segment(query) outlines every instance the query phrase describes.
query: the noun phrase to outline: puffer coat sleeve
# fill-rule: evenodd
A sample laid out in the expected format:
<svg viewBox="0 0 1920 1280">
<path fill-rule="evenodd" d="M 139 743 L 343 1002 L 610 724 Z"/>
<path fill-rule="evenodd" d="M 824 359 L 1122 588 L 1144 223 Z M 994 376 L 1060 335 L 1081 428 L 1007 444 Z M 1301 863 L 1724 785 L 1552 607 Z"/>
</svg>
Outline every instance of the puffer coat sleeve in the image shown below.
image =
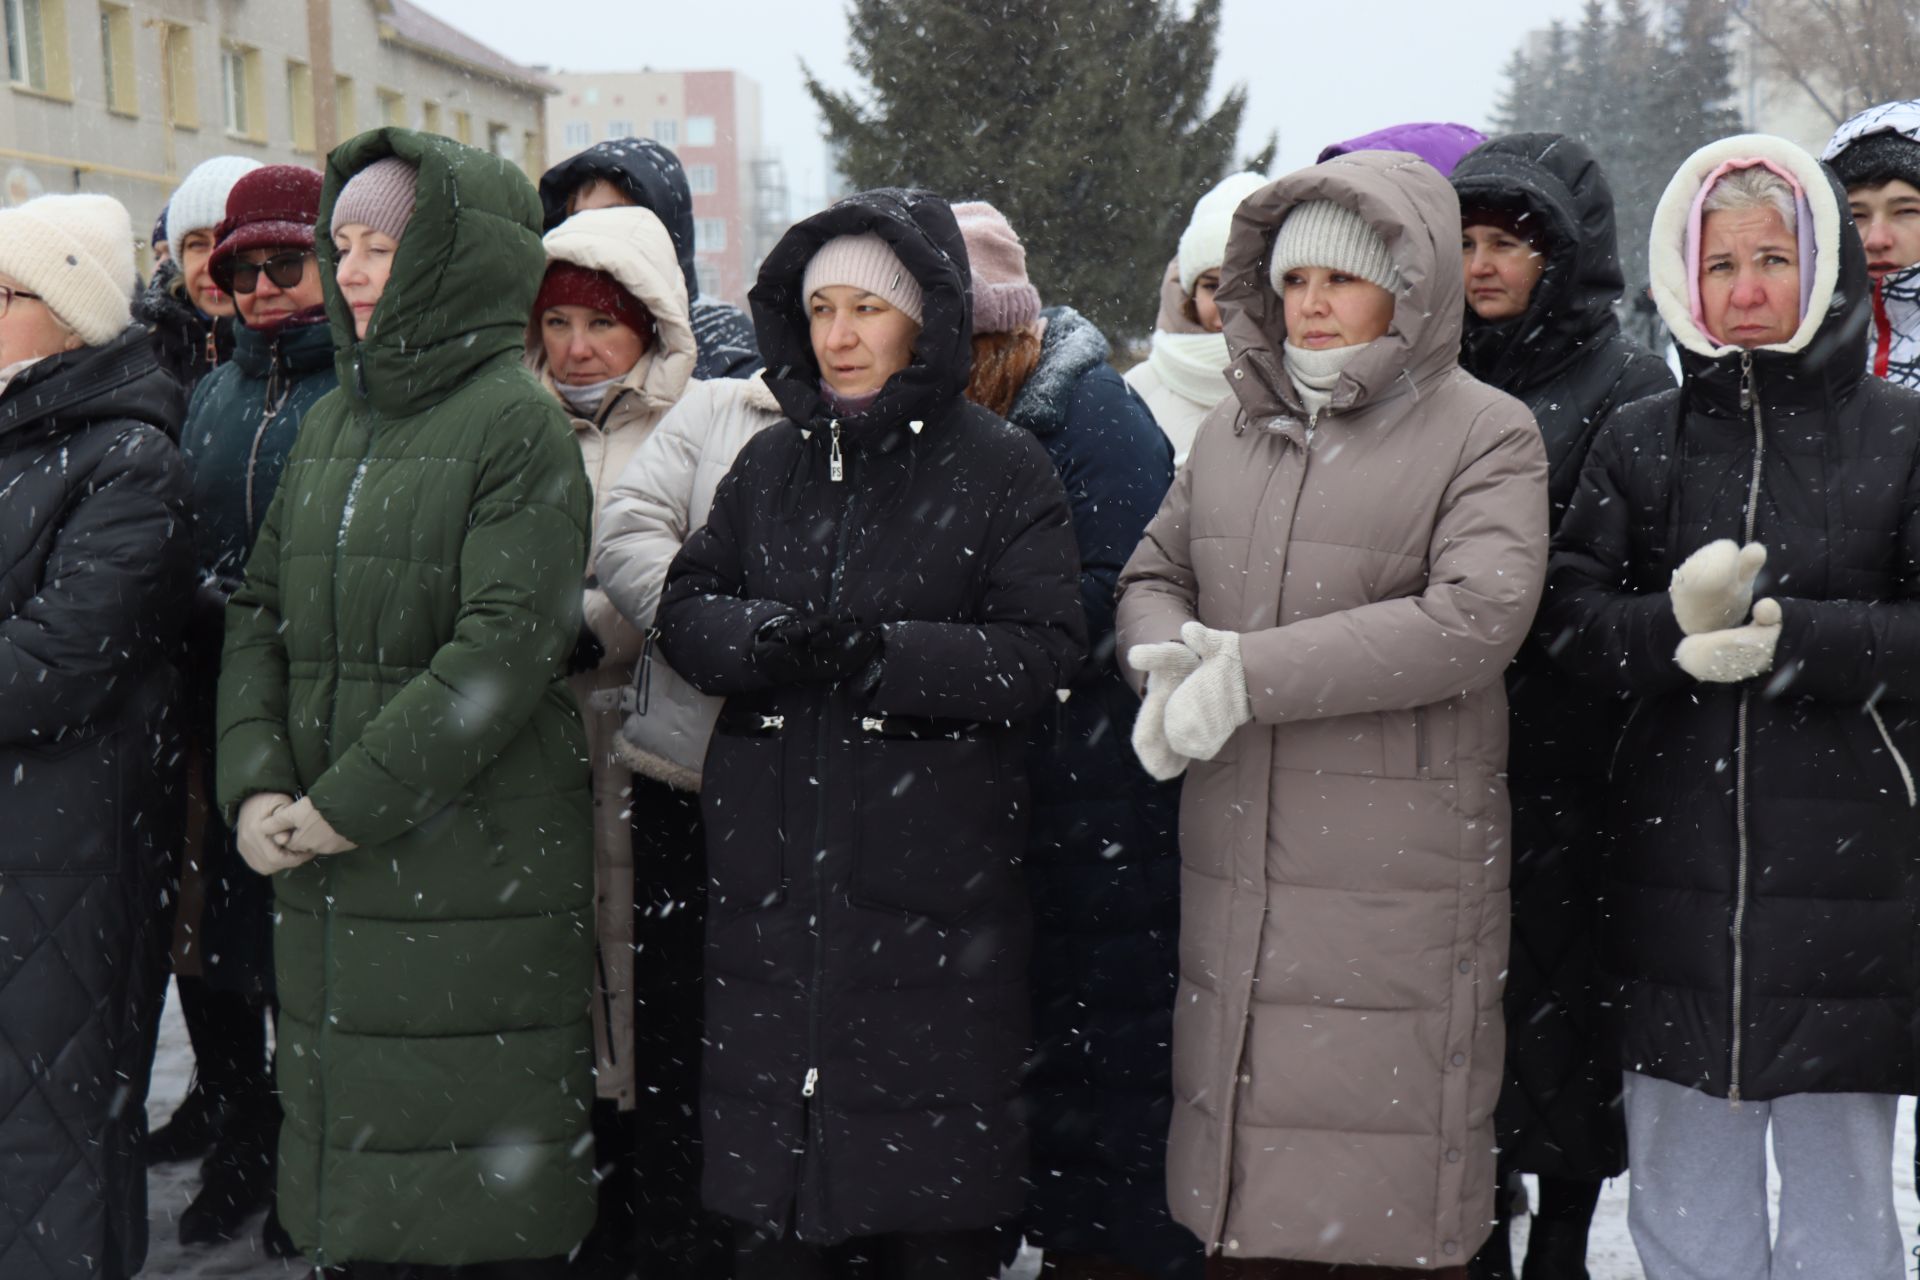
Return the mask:
<svg viewBox="0 0 1920 1280">
<path fill-rule="evenodd" d="M 668 567 L 689 534 L 692 499 L 702 446 L 694 431 L 709 424 L 711 395 L 702 384 L 695 384 L 641 445 L 610 490 L 602 510 L 600 548 L 596 558 L 595 573 L 608 602 L 636 627 L 650 626 L 657 611 Z"/>
</svg>

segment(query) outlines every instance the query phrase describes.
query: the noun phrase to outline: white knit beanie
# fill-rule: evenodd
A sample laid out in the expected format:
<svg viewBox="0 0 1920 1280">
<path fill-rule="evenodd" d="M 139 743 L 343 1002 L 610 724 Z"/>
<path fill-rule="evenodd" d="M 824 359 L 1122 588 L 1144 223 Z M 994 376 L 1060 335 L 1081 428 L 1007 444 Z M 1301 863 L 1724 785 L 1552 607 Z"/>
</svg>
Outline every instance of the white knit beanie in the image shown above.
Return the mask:
<svg viewBox="0 0 1920 1280">
<path fill-rule="evenodd" d="M 1225 178 L 1198 201 L 1188 224 L 1179 239 L 1177 260 L 1183 292 L 1191 297 L 1198 277 L 1207 271 L 1219 269 L 1223 263 L 1233 215 L 1246 196 L 1271 184 L 1267 176 L 1254 172 L 1240 172 Z"/>
<path fill-rule="evenodd" d="M 213 229 L 225 219 L 227 201 L 233 186 L 247 173 L 261 167 L 260 162 L 241 156 L 225 155 L 211 158 L 196 166 L 176 188 L 169 201 L 166 214 L 166 231 L 170 255 L 177 264 L 182 258 L 181 244 L 187 234 L 198 229 Z"/>
<path fill-rule="evenodd" d="M 0 271 L 26 291 L 39 295 L 45 305 L 89 346 L 101 345 L 118 335 L 131 323 L 130 305 L 135 286 L 134 235 L 129 214 L 116 198 L 95 194 L 45 195 L 0 213 Z"/>
<path fill-rule="evenodd" d="M 875 233 L 836 237 L 824 243 L 807 264 L 801 288 L 803 307 L 817 289 L 834 286 L 853 286 L 881 298 L 919 324 L 923 319 L 923 290 L 918 280 L 912 275 L 884 239 Z"/>
<path fill-rule="evenodd" d="M 1404 285 L 1381 238 L 1359 215 L 1328 199 L 1297 204 L 1287 215 L 1275 239 L 1270 268 L 1270 280 L 1275 291 L 1281 292 L 1284 273 L 1299 267 L 1319 267 L 1340 271 L 1369 281 L 1396 294 Z"/>
</svg>

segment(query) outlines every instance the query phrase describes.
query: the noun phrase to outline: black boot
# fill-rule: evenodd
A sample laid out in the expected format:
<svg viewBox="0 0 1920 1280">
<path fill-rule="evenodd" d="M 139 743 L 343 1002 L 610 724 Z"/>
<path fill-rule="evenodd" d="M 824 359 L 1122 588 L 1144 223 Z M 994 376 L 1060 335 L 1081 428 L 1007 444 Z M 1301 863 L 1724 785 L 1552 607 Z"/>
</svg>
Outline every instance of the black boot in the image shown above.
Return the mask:
<svg viewBox="0 0 1920 1280">
<path fill-rule="evenodd" d="M 1532 1224 L 1521 1280 L 1590 1280 L 1586 1265 L 1588 1232 L 1586 1223 L 1554 1221 L 1535 1216 Z"/>
<path fill-rule="evenodd" d="M 200 1074 L 196 1073 L 188 1092 L 167 1122 L 148 1136 L 146 1147 L 148 1163 L 152 1165 L 180 1162 L 202 1156 L 210 1149 L 232 1111 L 231 1105 L 216 1094 Z"/>
<path fill-rule="evenodd" d="M 235 1111 L 203 1167 L 202 1188 L 179 1218 L 179 1241 L 185 1246 L 209 1244 L 236 1239 L 249 1217 L 268 1205 L 273 1195 L 280 1114 L 276 1097 L 262 1086 Z"/>
</svg>

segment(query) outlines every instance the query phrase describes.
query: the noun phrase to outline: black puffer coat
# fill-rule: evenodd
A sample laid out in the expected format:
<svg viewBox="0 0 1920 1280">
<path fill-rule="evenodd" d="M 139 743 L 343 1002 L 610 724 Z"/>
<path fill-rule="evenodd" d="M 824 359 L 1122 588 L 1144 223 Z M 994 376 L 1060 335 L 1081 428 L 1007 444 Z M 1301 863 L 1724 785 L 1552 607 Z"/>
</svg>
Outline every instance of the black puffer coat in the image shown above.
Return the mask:
<svg viewBox="0 0 1920 1280">
<path fill-rule="evenodd" d="M 695 221 L 689 185 L 683 166 L 671 150 L 649 139 L 625 138 L 601 142 L 555 165 L 541 177 L 539 185 L 546 231 L 566 219 L 568 198 L 585 183 L 602 178 L 622 189 L 635 203 L 654 212 L 669 232 L 685 279 L 689 301 L 689 316 L 697 351 L 694 379 L 746 378 L 762 366 L 754 328 L 740 308 L 702 295 L 696 269 Z"/>
<path fill-rule="evenodd" d="M 702 797 L 710 880 L 703 1110 L 705 1202 L 731 1217 L 817 1243 L 870 1234 L 979 1228 L 1011 1218 L 1024 1202 L 1028 1158 L 1018 1092 L 1028 1045 L 1029 902 L 1019 860 L 1027 838 L 1026 721 L 1051 709 L 1085 652 L 1077 560 L 1066 495 L 1046 453 L 1032 435 L 961 399 L 972 361 L 966 249 L 947 203 L 927 193 L 886 190 L 856 195 L 793 227 L 766 260 L 752 298 L 775 393 L 788 417 L 748 443 L 718 491 L 706 526 L 689 539 L 669 571 L 658 619 L 665 657 L 696 686 L 728 700 L 705 763 Z M 872 232 L 886 239 L 924 289 L 924 322 L 913 360 L 862 414 L 835 422 L 821 400 L 800 287 L 806 264 L 827 239 Z M 748 656 L 755 628 L 780 614 L 837 610 L 884 627 L 878 682 L 773 687 Z M 835 438 L 844 454 L 845 481 L 828 478 Z"/>
<path fill-rule="evenodd" d="M 235 319 L 228 317 L 208 318 L 186 299 L 177 263 L 170 260 L 162 263 L 132 304 L 133 317 L 150 328 L 152 345 L 161 368 L 178 383 L 184 396 L 191 397 L 200 380 L 232 355 L 235 341 Z"/>
<path fill-rule="evenodd" d="M 1032 1143 L 1033 1188 L 1024 1221 L 1026 1237 L 1045 1249 L 1117 1259 L 1158 1278 L 1199 1274 L 1199 1242 L 1167 1212 L 1164 1156 L 1171 1113 L 1171 1029 L 1179 922 L 1178 785 L 1152 782 L 1139 767 L 1129 742 L 1139 702 L 1121 676 L 1114 654 L 1114 598 L 1117 576 L 1173 480 L 1172 448 L 1145 405 L 1108 364 L 1109 344 L 1094 324 L 1065 307 L 1048 310 L 1040 362 L 1009 410 L 1009 421 L 1033 433 L 1051 457 L 1067 490 L 1081 565 L 1080 585 L 1091 650 L 1067 697 L 1034 722 L 1028 757 L 1034 809 L 1025 865 L 1036 915 L 1033 962 L 1034 1058 L 1026 1082 Z"/>
<path fill-rule="evenodd" d="M 1542 644 L 1529 643 L 1509 668 L 1510 784 L 1514 816 L 1513 931 L 1504 1007 L 1508 1031 L 1505 1078 L 1497 1118 L 1503 1161 L 1522 1171 L 1593 1180 L 1617 1175 L 1627 1164 L 1618 1072 L 1601 1026 L 1594 968 L 1594 931 L 1598 921 L 1598 822 L 1607 760 L 1625 713 L 1622 699 L 1557 674 Z M 1464 210 L 1490 206 L 1524 212 L 1545 242 L 1546 265 L 1523 315 L 1495 323 L 1466 312 L 1462 364 L 1477 377 L 1523 400 L 1538 421 L 1549 456 L 1550 520 L 1555 528 L 1571 500 L 1592 441 L 1618 407 L 1674 386 L 1666 364 L 1621 333 L 1614 309 L 1622 292 L 1612 195 L 1598 164 L 1581 142 L 1552 133 L 1498 136 L 1468 153 L 1451 175 Z"/>
<path fill-rule="evenodd" d="M 0 396 L 0 1046 L 0 1271 L 10 1279 L 126 1277 L 138 1270 L 147 1252 L 143 1103 L 164 988 L 169 917 L 163 890 L 185 813 L 170 651 L 192 575 L 186 475 L 173 442 L 185 401 L 156 363 L 145 330 L 135 325 L 106 345 L 50 358 L 24 372 Z"/>
<path fill-rule="evenodd" d="M 1656 212 L 1652 262 L 1656 299 L 1683 352 L 1684 386 L 1620 410 L 1596 442 L 1554 548 L 1539 634 L 1563 669 L 1597 689 L 1635 700 L 1616 752 L 1606 850 L 1601 965 L 1621 1025 L 1624 1067 L 1716 1095 L 1762 1100 L 1803 1092 L 1913 1093 L 1916 1082 L 1916 857 L 1920 828 L 1904 760 L 1920 760 L 1920 396 L 1864 375 L 1861 356 L 1870 310 L 1864 254 L 1838 185 L 1803 152 L 1777 140 L 1743 138 L 1713 144 L 1690 158 Z M 1720 161 L 1765 154 L 1800 179 L 1814 208 L 1818 263 L 1807 324 L 1793 342 L 1748 353 L 1716 346 L 1690 318 L 1679 230 L 1701 181 Z M 1698 684 L 1674 662 L 1681 635 L 1667 591 L 1672 570 L 1712 539 L 1747 537 L 1770 552 L 1755 596 L 1778 598 L 1785 616 L 1771 673 L 1743 684 Z"/>
</svg>

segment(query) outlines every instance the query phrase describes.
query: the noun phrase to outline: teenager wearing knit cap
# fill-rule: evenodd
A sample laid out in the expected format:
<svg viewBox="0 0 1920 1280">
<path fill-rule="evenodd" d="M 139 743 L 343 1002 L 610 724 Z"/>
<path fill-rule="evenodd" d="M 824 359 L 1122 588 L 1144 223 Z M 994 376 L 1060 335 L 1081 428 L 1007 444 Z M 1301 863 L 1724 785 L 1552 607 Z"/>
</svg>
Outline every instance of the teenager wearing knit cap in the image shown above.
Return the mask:
<svg viewBox="0 0 1920 1280">
<path fill-rule="evenodd" d="M 215 696 L 227 600 L 238 584 L 306 411 L 337 384 L 312 230 L 321 195 L 321 174 L 301 166 L 252 168 L 231 189 L 208 270 L 239 310 L 233 354 L 201 381 L 192 398 L 181 441 L 193 488 L 196 561 L 200 579 L 194 591 L 187 645 L 190 749 L 197 772 L 212 777 Z M 183 1244 L 229 1240 L 262 1204 L 271 1204 L 279 1115 L 266 1057 L 266 1016 L 273 993 L 270 885 L 247 868 L 225 824 L 213 817 L 183 862 L 182 919 L 196 941 L 199 974 L 178 979 L 196 1059 L 194 1084 L 170 1128 L 184 1136 L 198 1124 L 213 1140 L 200 1190 L 177 1224 Z M 264 1234 L 269 1252 L 290 1253 L 290 1246 L 271 1213 Z M 192 1154 L 181 1141 L 166 1148 L 174 1159 Z"/>
<path fill-rule="evenodd" d="M 191 571 L 186 478 L 174 442 L 184 403 L 178 387 L 159 367 L 146 331 L 130 323 L 135 236 L 127 210 L 109 196 L 48 195 L 0 212 L 0 550 L 0 778 L 0 829 L 5 831 L 0 867 L 0 1019 L 8 1048 L 0 1057 L 0 1159 L 7 1203 L 33 1210 L 0 1215 L 0 1253 L 8 1275 L 81 1274 L 123 1280 L 141 1269 L 147 1238 L 144 1120 L 151 1051 L 165 994 L 170 869 L 182 838 L 185 792 L 172 662 Z"/>
<path fill-rule="evenodd" d="M 1092 660 L 1076 675 L 1060 708 L 1034 723 L 1028 746 L 1032 817 L 1023 861 L 1036 922 L 1031 966 L 1035 1054 L 1024 1085 L 1035 1125 L 1030 1148 L 1031 1190 L 1021 1232 L 1062 1276 L 1198 1277 L 1202 1252 L 1167 1211 L 1164 1170 L 1171 1059 L 1167 1049 L 1178 918 L 1177 789 L 1143 778 L 1127 743 L 1138 704 L 1113 662 Z M 1109 343 L 1094 325 L 1069 306 L 1046 307 L 1028 277 L 1024 245 L 1002 214 L 988 203 L 966 203 L 953 209 L 967 248 L 974 310 L 974 367 L 968 397 L 1033 435 L 1046 450 L 1069 496 L 1091 653 L 1112 653 L 1115 579 L 1173 479 L 1173 450 L 1144 404 L 1108 364 Z M 1085 1033 L 1087 1009 L 1101 1009 L 1102 1032 L 1090 1048 Z"/>
<path fill-rule="evenodd" d="M 1160 309 L 1148 357 L 1126 374 L 1126 382 L 1138 392 L 1174 446 L 1176 462 L 1184 461 L 1201 419 L 1229 393 L 1225 372 L 1229 358 L 1220 313 L 1214 301 L 1233 213 L 1243 199 L 1270 182 L 1263 174 L 1244 172 L 1229 176 L 1200 198 L 1179 240 L 1178 251 L 1162 282 Z"/>
<path fill-rule="evenodd" d="M 321 279 L 341 384 L 307 412 L 229 610 L 219 689 L 218 793 L 248 865 L 273 878 L 279 1011 L 276 1069 L 284 1109 L 277 1190 L 281 1220 L 301 1252 L 332 1274 L 468 1275 L 517 1280 L 558 1275 L 592 1223 L 592 815 L 585 741 L 565 665 L 577 642 L 592 497 L 565 413 L 524 368 L 528 321 L 544 267 L 537 193 L 513 163 L 438 136 L 387 127 L 350 139 L 330 155 L 318 216 Z"/>
<path fill-rule="evenodd" d="M 1866 249 L 1873 296 L 1872 325 L 1867 356 L 1870 372 L 1920 391 L 1920 99 L 1884 103 L 1855 115 L 1838 128 L 1822 156 L 1846 186 L 1849 210 Z"/>
<path fill-rule="evenodd" d="M 1209 1278 L 1431 1276 L 1461 1280 L 1494 1215 L 1494 1101 L 1503 1075 L 1498 973 L 1505 967 L 1508 864 L 1504 673 L 1537 609 L 1546 560 L 1547 465 L 1537 428 L 1522 404 L 1466 375 L 1457 365 L 1464 303 L 1458 198 L 1436 169 L 1403 153 L 1359 152 L 1293 173 L 1242 201 L 1229 236 L 1221 293 L 1233 393 L 1203 421 L 1190 456 L 1121 576 L 1116 647 L 1144 699 L 1132 736 L 1142 764 L 1158 778 L 1185 775 L 1180 824 L 1182 909 L 1167 1187 L 1173 1214 L 1210 1248 Z"/>
<path fill-rule="evenodd" d="M 238 156 L 216 156 L 196 166 L 174 191 L 163 212 L 168 252 L 136 304 L 135 315 L 151 326 L 162 364 L 176 376 L 189 396 L 202 378 L 232 353 L 234 300 L 211 276 L 210 260 L 230 192 L 240 177 L 260 167 L 260 162 Z"/>
<path fill-rule="evenodd" d="M 1066 494 L 1041 442 L 964 398 L 975 341 L 967 247 L 949 204 L 928 192 L 887 189 L 853 195 L 791 228 L 767 257 L 750 299 L 783 421 L 751 437 L 669 570 L 656 622 L 663 654 L 702 693 L 726 697 L 700 780 L 709 881 L 701 1099 L 705 1204 L 739 1224 L 736 1280 L 850 1275 L 860 1258 L 880 1276 L 928 1280 L 996 1275 L 1004 1251 L 996 1229 L 1015 1220 L 1029 1191 L 1021 1079 L 1028 1048 L 1030 903 L 1019 869 L 1031 814 L 1023 759 L 1029 722 L 1055 711 L 1085 649 L 1077 562 Z"/>
</svg>

